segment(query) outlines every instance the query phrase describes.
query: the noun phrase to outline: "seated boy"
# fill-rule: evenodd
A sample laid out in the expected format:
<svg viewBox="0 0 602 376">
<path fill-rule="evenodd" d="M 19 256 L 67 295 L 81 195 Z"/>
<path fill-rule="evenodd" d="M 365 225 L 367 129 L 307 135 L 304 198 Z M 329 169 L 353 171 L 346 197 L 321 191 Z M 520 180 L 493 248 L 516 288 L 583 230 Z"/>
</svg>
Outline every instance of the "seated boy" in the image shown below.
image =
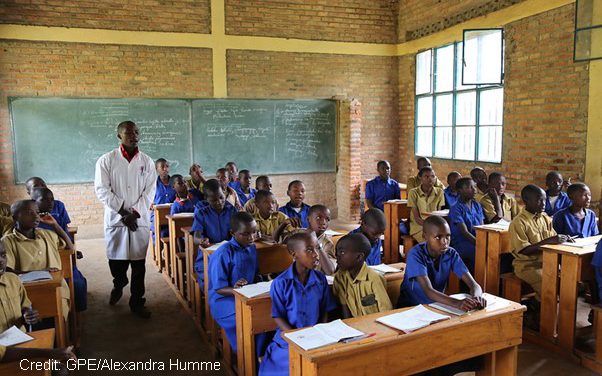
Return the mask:
<svg viewBox="0 0 602 376">
<path fill-rule="evenodd" d="M 238 171 L 236 163 L 232 161 L 226 163 L 225 168 L 227 173 L 228 183 L 234 182 L 238 181 Z"/>
<path fill-rule="evenodd" d="M 443 208 L 450 209 L 454 206 L 458 199 L 458 192 L 456 189 L 456 182 L 462 177 L 460 173 L 456 171 L 453 171 L 448 174 L 447 178 L 447 182 L 448 186 L 444 189 L 445 207 Z"/>
<path fill-rule="evenodd" d="M 7 270 L 19 273 L 41 270 L 59 271 L 62 267 L 59 249 L 73 250 L 74 248 L 69 237 L 58 224 L 51 215 L 39 216 L 36 203 L 32 200 L 22 200 L 14 203 L 11 207 L 15 228 L 12 234 L 5 235 L 1 240 L 7 253 Z M 69 312 L 70 290 L 63 279 L 61 291 L 62 297 L 63 314 L 66 320 Z M 53 225 L 53 231 L 35 228 L 41 222 Z"/>
<path fill-rule="evenodd" d="M 421 214 L 442 209 L 445 204 L 443 189 L 435 186 L 436 177 L 435 172 L 432 168 L 427 166 L 420 170 L 419 175 L 421 182 L 419 186 L 409 191 L 407 208 L 411 208 L 410 217 L 410 235 L 419 243 L 424 242 L 423 235 L 422 225 L 424 221 Z"/>
<path fill-rule="evenodd" d="M 541 246 L 548 244 L 557 244 L 571 240 L 570 236 L 557 234 L 553 228 L 551 218 L 544 214 L 546 194 L 540 187 L 531 184 L 524 187 L 521 192 L 521 197 L 526 206 L 511 223 L 509 229 L 510 239 L 514 258 L 513 265 L 516 276 L 531 286 L 536 294 L 535 301 L 531 300 L 528 305 L 531 318 L 530 326 L 536 329 L 538 320 L 539 304 L 541 297 L 542 273 L 543 260 Z"/>
<path fill-rule="evenodd" d="M 253 283 L 259 280 L 255 240 L 257 226 L 252 216 L 245 212 L 239 212 L 232 215 L 229 226 L 232 238 L 227 243 L 222 245 L 209 257 L 208 272 L 209 279 L 208 283 L 209 293 L 208 301 L 212 316 L 224 330 L 234 353 L 237 349 L 236 330 L 236 319 L 233 290 L 249 283 Z"/>
<path fill-rule="evenodd" d="M 364 212 L 361 218 L 360 227 L 350 232 L 350 234 L 355 233 L 362 233 L 369 241 L 371 245 L 371 250 L 365 261 L 369 265 L 377 265 L 381 263 L 382 243 L 381 237 L 384 233 L 386 226 L 386 219 L 383 212 L 381 210 L 374 208 Z"/>
<path fill-rule="evenodd" d="M 63 202 L 59 200 L 54 199 L 53 205 L 50 213 L 62 227 L 67 225 L 71 223 L 71 221 L 65 206 Z M 34 188 L 47 188 L 47 185 L 43 179 L 39 177 L 32 177 L 27 180 L 25 184 L 27 193 L 30 197 Z"/>
<path fill-rule="evenodd" d="M 206 199 L 206 204 L 202 206 L 197 205 L 194 211 L 194 216 L 193 225 L 191 230 L 194 234 L 194 243 L 195 247 L 207 248 L 212 244 L 231 239 L 230 226 L 231 218 L 238 212 L 230 203 L 225 201 L 225 198 L 218 181 L 214 179 L 210 179 L 204 185 L 204 195 Z M 203 270 L 203 251 L 199 248 L 195 261 L 194 266 L 200 286 L 203 286 L 204 279 Z"/>
<path fill-rule="evenodd" d="M 480 202 L 482 198 L 486 195 L 489 189 L 488 184 L 488 178 L 487 174 L 483 168 L 479 167 L 474 167 L 470 172 L 470 176 L 477 185 L 477 192 L 475 196 L 476 201 Z"/>
<path fill-rule="evenodd" d="M 287 194 L 290 200 L 285 206 L 279 208 L 279 211 L 287 215 L 287 217 L 299 219 L 303 228 L 307 228 L 309 226 L 307 217 L 310 206 L 304 203 L 305 193 L 305 188 L 304 183 L 298 180 L 294 180 L 288 184 Z"/>
<path fill-rule="evenodd" d="M 200 165 L 195 163 L 190 166 L 189 172 L 190 178 L 186 180 L 186 184 L 189 192 L 199 201 L 205 200 L 202 193 L 203 189 L 203 185 L 206 181 L 206 180 L 203 174 L 203 171 Z"/>
<path fill-rule="evenodd" d="M 169 172 L 169 164 L 164 158 L 160 158 L 155 161 L 155 166 L 157 174 L 156 188 L 153 203 L 153 205 L 170 204 L 175 200 L 176 193 L 169 183 L 170 179 Z M 155 237 L 154 210 L 150 210 L 150 226 L 154 242 Z M 166 224 L 160 227 L 161 235 L 162 238 L 168 234 L 168 228 Z"/>
<path fill-rule="evenodd" d="M 244 207 L 247 201 L 248 201 L 255 196 L 256 190 L 251 187 L 251 182 L 252 178 L 251 174 L 249 170 L 240 170 L 238 177 L 238 181 L 230 182 L 229 185 L 234 189 L 238 196 L 240 204 Z"/>
<path fill-rule="evenodd" d="M 377 208 L 384 211 L 384 203 L 393 199 L 400 199 L 400 192 L 399 183 L 395 180 L 390 178 L 391 168 L 390 164 L 387 160 L 382 160 L 377 163 L 377 169 L 378 175 L 367 183 L 365 189 L 365 196 L 366 202 L 369 208 Z"/>
<path fill-rule="evenodd" d="M 336 251 L 338 270 L 334 275 L 333 292 L 338 299 L 342 307 L 343 318 L 356 317 L 391 310 L 392 305 L 387 292 L 384 277 L 368 267 L 365 261 L 371 251 L 371 244 L 367 237 L 360 233 L 347 234 L 337 242 Z"/>
<path fill-rule="evenodd" d="M 456 249 L 467 266 L 470 272 L 474 273 L 476 235 L 475 226 L 484 224 L 484 215 L 481 205 L 474 199 L 477 191 L 475 182 L 470 178 L 461 178 L 456 183 L 456 188 L 459 194 L 458 202 L 450 209 L 448 220 L 451 226 L 451 246 Z"/>
<path fill-rule="evenodd" d="M 599 235 L 599 233 L 596 221 L 596 215 L 592 210 L 588 209 L 591 201 L 591 192 L 588 186 L 583 183 L 575 183 L 568 186 L 567 193 L 571 203 L 569 207 L 560 210 L 556 212 L 553 217 L 553 228 L 558 233 L 568 235 L 572 237 L 577 237 L 582 238 Z"/>
<path fill-rule="evenodd" d="M 238 210 L 242 210 L 242 206 L 239 199 L 238 195 L 234 189 L 229 185 L 228 171 L 224 168 L 221 168 L 216 171 L 216 178 L 219 182 L 227 202 L 234 206 Z"/>
<path fill-rule="evenodd" d="M 506 186 L 506 179 L 504 175 L 498 172 L 494 172 L 489 175 L 488 182 L 488 186 L 489 188 L 487 194 L 481 198 L 480 203 L 483 208 L 485 219 L 487 223 L 496 223 L 503 219 L 510 223 L 519 213 L 519 207 L 516 199 L 505 194 Z"/>
<path fill-rule="evenodd" d="M 289 218 L 283 213 L 279 211 L 276 211 L 273 205 L 274 196 L 271 192 L 262 190 L 257 192 L 255 196 L 255 202 L 257 209 L 257 213 L 253 216 L 257 223 L 257 226 L 263 240 L 279 242 L 283 239 L 296 228 L 300 228 L 302 223 L 297 219 Z"/>
<path fill-rule="evenodd" d="M 315 237 L 306 232 L 301 232 L 291 235 L 287 240 L 287 248 L 295 260 L 290 267 L 273 280 L 270 290 L 270 294 L 272 302 L 272 315 L 278 327 L 273 339 L 267 348 L 259 369 L 259 376 L 289 375 L 289 353 L 288 344 L 283 337 L 283 332 L 291 329 L 308 327 L 327 321 L 328 312 L 336 308 L 336 304 L 331 294 L 326 277 L 315 269 L 319 262 L 315 247 Z"/>
<path fill-rule="evenodd" d="M 41 214 L 51 214 L 53 210 L 55 203 L 53 192 L 49 189 L 45 187 L 41 187 L 37 188 L 32 188 L 30 198 L 35 201 L 38 207 L 38 212 Z M 65 222 L 70 219 L 68 218 L 58 216 L 56 217 L 53 215 L 54 218 L 59 225 L 65 233 L 69 234 L 68 226 L 69 222 Z M 53 230 L 52 226 L 44 223 L 40 223 L 38 227 L 39 229 Z"/>
<path fill-rule="evenodd" d="M 309 230 L 315 232 L 317 239 L 320 264 L 318 270 L 327 275 L 332 275 L 336 268 L 336 257 L 334 244 L 330 236 L 326 232 L 328 229 L 331 218 L 330 210 L 326 206 L 318 204 L 311 207 L 308 214 Z"/>
<path fill-rule="evenodd" d="M 170 209 L 170 214 L 172 215 L 180 213 L 193 213 L 198 202 L 197 195 L 191 192 L 182 175 L 177 174 L 170 176 L 170 186 L 175 190 L 176 194 L 175 200 Z M 163 235 L 162 232 L 162 236 L 167 236 L 170 234 Z"/>
<path fill-rule="evenodd" d="M 413 247 L 408 256 L 404 278 L 401 286 L 397 308 L 414 306 L 420 304 L 428 304 L 436 302 L 466 311 L 482 308 L 486 307 L 486 302 L 482 297 L 482 289 L 476 282 L 464 264 L 457 251 L 453 248 L 449 247 L 451 234 L 449 226 L 444 218 L 437 216 L 429 216 L 424 222 L 423 229 L 425 242 L 419 244 Z M 471 297 L 460 300 L 451 297 L 445 294 L 449 277 L 452 272 L 469 287 Z"/>
<path fill-rule="evenodd" d="M 416 188 L 421 185 L 421 181 L 420 174 L 416 175 L 418 176 L 413 176 L 408 178 L 407 185 L 407 192 L 409 193 L 411 189 Z M 432 167 L 431 162 L 428 158 L 424 157 L 417 158 L 417 169 L 419 172 L 425 167 Z M 445 187 L 441 181 L 435 176 L 434 186 L 439 188 L 444 189 Z"/>
<path fill-rule="evenodd" d="M 548 216 L 553 217 L 555 213 L 570 206 L 571 202 L 567 194 L 562 191 L 562 189 L 567 188 L 570 183 L 570 178 L 566 183 L 566 187 L 562 175 L 556 171 L 551 171 L 546 176 L 546 198 L 545 211 Z"/>
<path fill-rule="evenodd" d="M 256 191 L 263 190 L 272 192 L 272 185 L 271 181 L 269 177 L 265 175 L 258 176 L 255 181 Z M 257 208 L 255 204 L 255 198 L 252 198 L 246 202 L 244 206 L 244 210 L 252 215 L 255 215 L 257 211 Z M 279 206 L 277 201 L 275 197 L 273 202 L 275 211 Z"/>
</svg>

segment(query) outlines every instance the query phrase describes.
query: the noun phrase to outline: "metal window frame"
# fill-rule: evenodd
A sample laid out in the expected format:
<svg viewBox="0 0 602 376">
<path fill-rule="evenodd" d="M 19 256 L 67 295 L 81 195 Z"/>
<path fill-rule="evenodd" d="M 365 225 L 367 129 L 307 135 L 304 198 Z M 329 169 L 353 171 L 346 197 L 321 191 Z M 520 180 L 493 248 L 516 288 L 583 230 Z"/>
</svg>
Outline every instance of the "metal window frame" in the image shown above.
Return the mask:
<svg viewBox="0 0 602 376">
<path fill-rule="evenodd" d="M 473 29 L 463 29 L 462 46 L 462 85 L 503 85 L 504 79 L 504 43 L 505 37 L 503 28 L 477 28 Z M 500 60 L 501 65 L 500 76 L 499 82 L 485 83 L 464 83 L 464 73 L 465 49 L 466 32 L 483 31 L 492 31 L 497 30 L 501 32 L 501 48 L 502 50 L 500 55 L 501 61 Z"/>
<path fill-rule="evenodd" d="M 602 24 L 585 27 L 580 27 L 582 28 L 577 27 L 578 23 L 578 15 L 579 3 L 584 0 L 576 0 L 575 5 L 574 29 L 573 58 L 573 62 L 584 62 L 589 61 L 598 60 L 602 59 L 602 56 L 592 58 L 578 59 L 576 58 L 577 36 L 579 32 L 596 29 L 602 28 Z"/>
</svg>

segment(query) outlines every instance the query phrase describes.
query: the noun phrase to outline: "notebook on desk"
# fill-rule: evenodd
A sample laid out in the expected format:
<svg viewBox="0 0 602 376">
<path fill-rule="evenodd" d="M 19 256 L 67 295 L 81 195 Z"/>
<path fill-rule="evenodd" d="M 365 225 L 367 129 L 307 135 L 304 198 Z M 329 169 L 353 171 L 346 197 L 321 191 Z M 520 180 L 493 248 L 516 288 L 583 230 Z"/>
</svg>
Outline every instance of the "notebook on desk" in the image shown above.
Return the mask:
<svg viewBox="0 0 602 376">
<path fill-rule="evenodd" d="M 409 333 L 427 326 L 434 323 L 450 319 L 450 316 L 437 313 L 426 308 L 422 304 L 408 310 L 377 318 L 376 321 L 383 324 L 406 333 Z"/>
<path fill-rule="evenodd" d="M 365 335 L 364 333 L 345 324 L 342 320 L 338 319 L 329 323 L 318 324 L 312 327 L 311 327 L 283 334 L 296 344 L 305 350 L 309 350 L 333 344 Z"/>
</svg>

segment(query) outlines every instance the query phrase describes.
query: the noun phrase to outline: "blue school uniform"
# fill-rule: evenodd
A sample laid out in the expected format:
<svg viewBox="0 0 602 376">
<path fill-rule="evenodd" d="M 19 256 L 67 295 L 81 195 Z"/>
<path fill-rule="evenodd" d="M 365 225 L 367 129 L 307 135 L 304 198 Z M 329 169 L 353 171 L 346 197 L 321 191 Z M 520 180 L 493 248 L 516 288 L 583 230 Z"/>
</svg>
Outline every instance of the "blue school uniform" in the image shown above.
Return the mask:
<svg viewBox="0 0 602 376">
<path fill-rule="evenodd" d="M 234 352 L 236 352 L 237 341 L 236 340 L 236 327 L 235 300 L 233 296 L 229 296 L 221 295 L 217 290 L 228 287 L 232 287 L 239 279 L 244 279 L 249 283 L 253 283 L 258 275 L 258 267 L 256 251 L 256 246 L 252 244 L 246 247 L 241 246 L 233 237 L 229 242 L 219 247 L 209 258 L 208 270 L 209 280 L 208 292 L 209 304 L 212 316 L 216 321 L 224 330 Z"/>
<path fill-rule="evenodd" d="M 63 202 L 58 200 L 54 200 L 53 208 L 50 212 L 50 214 L 57 222 L 61 228 L 65 231 L 72 241 L 74 240 L 69 233 L 68 226 L 71 222 L 70 218 Z M 49 230 L 54 230 L 52 225 L 41 223 L 38 226 L 38 228 Z"/>
<path fill-rule="evenodd" d="M 548 216 L 552 217 L 559 211 L 572 205 L 572 203 L 570 199 L 566 193 L 561 191 L 556 201 L 552 207 L 550 200 L 550 196 L 546 193 L 545 211 Z"/>
<path fill-rule="evenodd" d="M 270 291 L 272 302 L 272 317 L 285 319 L 293 328 L 302 328 L 317 325 L 324 314 L 336 308 L 336 302 L 333 297 L 324 274 L 315 270 L 310 270 L 305 286 L 299 281 L 295 268 L 295 262 L 290 267 L 277 277 L 272 283 Z M 259 376 L 289 375 L 289 357 L 288 344 L 282 337 L 282 331 L 278 328 L 272 342 L 269 344 L 259 369 Z"/>
<path fill-rule="evenodd" d="M 200 190 L 196 188 L 193 188 L 188 190 L 189 195 L 192 195 L 195 199 L 196 202 L 205 200 L 204 199 L 204 195 Z"/>
<path fill-rule="evenodd" d="M 157 177 L 156 186 L 155 196 L 153 202 L 155 205 L 171 203 L 175 201 L 176 195 L 175 190 L 170 185 L 166 185 L 162 183 L 160 177 Z M 150 223 L 153 240 L 155 240 L 154 225 L 154 210 L 151 210 L 150 217 Z M 169 234 L 168 226 L 164 225 L 165 226 L 161 226 L 161 230 L 160 237 L 167 237 Z"/>
<path fill-rule="evenodd" d="M 448 218 L 451 225 L 451 246 L 455 248 L 463 260 L 467 262 L 468 269 L 472 272 L 474 270 L 475 256 L 475 244 L 472 243 L 462 235 L 458 225 L 464 223 L 471 234 L 476 236 L 475 226 L 484 224 L 484 215 L 482 207 L 474 198 L 470 208 L 466 203 L 459 201 L 453 206 L 451 207 Z"/>
<path fill-rule="evenodd" d="M 415 277 L 424 276 L 428 277 L 434 289 L 444 294 L 451 271 L 460 278 L 469 271 L 468 270 L 456 250 L 450 247 L 447 251 L 440 256 L 438 268 L 436 268 L 434 259 L 429 255 L 426 243 L 419 243 L 410 250 L 406 264 L 406 269 L 403 281 L 401 285 L 398 303 L 398 308 L 413 306 L 420 304 L 429 304 L 433 302 L 426 295 L 417 281 Z"/>
<path fill-rule="evenodd" d="M 252 188 L 249 188 L 249 195 L 247 198 L 247 194 L 244 193 L 241 185 L 239 181 L 229 182 L 229 186 L 233 188 L 237 194 L 239 198 L 240 202 L 243 208 L 247 201 L 248 201 L 252 198 L 254 198 L 256 193 L 256 190 Z"/>
<path fill-rule="evenodd" d="M 589 209 L 585 209 L 585 216 L 582 221 L 570 212 L 570 207 L 558 211 L 553 217 L 553 229 L 559 234 L 582 237 L 588 237 L 598 235 L 599 231 L 597 226 L 595 213 Z"/>
<path fill-rule="evenodd" d="M 194 213 L 196 205 L 198 201 L 194 195 L 190 194 L 186 200 L 182 200 L 177 197 L 176 198 L 170 209 L 170 215 L 181 213 Z"/>
<path fill-rule="evenodd" d="M 599 299 L 598 303 L 602 302 L 602 240 L 597 245 L 593 258 L 591 263 L 594 268 L 597 287 L 598 289 L 598 299 Z"/>
<path fill-rule="evenodd" d="M 379 238 L 376 242 L 372 243 L 371 241 L 371 251 L 365 261 L 367 265 L 377 265 L 381 264 L 382 243 L 382 239 Z M 358 227 L 358 228 L 350 232 L 351 233 L 361 233 L 361 227 Z"/>
<path fill-rule="evenodd" d="M 286 205 L 279 208 L 279 211 L 285 214 L 290 218 L 298 218 L 301 220 L 301 224 L 303 228 L 309 228 L 308 218 L 310 206 L 302 202 L 301 210 L 299 212 L 295 211 L 295 210 L 290 201 Z"/>
<path fill-rule="evenodd" d="M 389 178 L 387 180 L 383 180 L 380 176 L 377 176 L 368 182 L 365 189 L 365 197 L 371 201 L 374 207 L 384 210 L 384 203 L 389 200 L 396 199 L 400 199 L 400 190 L 398 182 L 393 179 Z"/>
<path fill-rule="evenodd" d="M 455 205 L 458 200 L 458 193 L 453 191 L 452 190 L 450 186 L 449 186 L 444 189 L 445 204 L 444 208 L 449 209 L 450 209 Z"/>
<path fill-rule="evenodd" d="M 191 232 L 201 231 L 203 237 L 209 239 L 210 243 L 214 244 L 226 240 L 230 239 L 230 223 L 231 217 L 238 211 L 229 202 L 225 202 L 224 209 L 219 213 L 208 204 L 203 206 L 197 205 L 194 211 L 194 217 L 193 224 Z M 203 253 L 199 249 L 195 261 L 194 266 L 201 289 L 204 285 L 203 264 Z"/>
</svg>

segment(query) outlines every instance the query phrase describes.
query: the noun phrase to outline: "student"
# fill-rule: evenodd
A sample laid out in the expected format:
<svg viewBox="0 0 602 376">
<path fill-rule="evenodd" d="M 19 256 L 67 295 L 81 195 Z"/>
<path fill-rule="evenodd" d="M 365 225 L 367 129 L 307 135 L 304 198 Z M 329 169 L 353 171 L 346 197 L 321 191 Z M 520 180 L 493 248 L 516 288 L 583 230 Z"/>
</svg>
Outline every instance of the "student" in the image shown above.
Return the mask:
<svg viewBox="0 0 602 376">
<path fill-rule="evenodd" d="M 284 376 L 289 374 L 289 353 L 288 344 L 283 337 L 283 332 L 291 329 L 308 327 L 327 321 L 328 312 L 336 308 L 336 303 L 332 296 L 325 275 L 314 270 L 319 263 L 315 245 L 310 235 L 306 232 L 300 232 L 290 236 L 287 241 L 287 247 L 293 258 L 294 262 L 290 267 L 273 280 L 270 290 L 270 294 L 272 302 L 272 315 L 278 327 L 275 336 L 266 351 L 259 369 L 259 376 Z"/>
<path fill-rule="evenodd" d="M 458 201 L 450 210 L 448 218 L 451 226 L 451 244 L 457 251 L 467 266 L 470 272 L 474 274 L 475 255 L 476 233 L 474 227 L 475 226 L 484 224 L 484 216 L 482 206 L 475 200 L 476 190 L 476 183 L 470 178 L 460 178 L 456 183 L 456 189 L 458 193 Z"/>
<path fill-rule="evenodd" d="M 238 196 L 240 204 L 244 207 L 247 201 L 254 197 L 255 197 L 256 190 L 251 187 L 251 182 L 252 178 L 251 174 L 249 170 L 241 170 L 238 177 L 238 181 L 232 182 L 228 184 L 236 191 Z"/>
<path fill-rule="evenodd" d="M 230 203 L 225 201 L 225 198 L 218 181 L 214 179 L 210 179 L 204 185 L 204 195 L 206 199 L 206 204 L 202 206 L 197 205 L 194 211 L 194 218 L 191 231 L 194 233 L 194 243 L 195 247 L 205 248 L 213 244 L 231 239 L 230 226 L 231 218 L 238 212 Z M 203 267 L 203 252 L 199 248 L 195 261 L 194 266 L 200 286 L 202 287 L 204 282 Z"/>
<path fill-rule="evenodd" d="M 189 172 L 190 178 L 186 180 L 186 184 L 189 192 L 196 197 L 197 201 L 201 201 L 204 200 L 203 193 L 202 195 L 203 189 L 203 184 L 207 181 L 203 174 L 203 171 L 200 165 L 195 163 L 190 166 Z"/>
<path fill-rule="evenodd" d="M 169 163 L 164 158 L 160 158 L 155 161 L 155 166 L 158 177 L 157 178 L 155 194 L 154 201 L 153 201 L 155 205 L 171 203 L 175 200 L 176 193 L 169 183 L 170 179 L 169 172 Z"/>
<path fill-rule="evenodd" d="M 308 228 L 309 225 L 307 217 L 310 206 L 304 203 L 305 195 L 305 187 L 302 181 L 298 180 L 294 180 L 288 184 L 287 194 L 290 200 L 285 206 L 279 208 L 279 211 L 284 213 L 290 218 L 295 218 L 299 219 L 303 228 Z"/>
<path fill-rule="evenodd" d="M 516 199 L 505 194 L 506 186 L 506 179 L 504 175 L 498 172 L 494 172 L 489 175 L 488 182 L 488 186 L 489 188 L 487 194 L 481 198 L 479 202 L 483 208 L 485 219 L 487 223 L 496 223 L 503 219 L 510 223 L 519 213 L 519 207 Z"/>
<path fill-rule="evenodd" d="M 229 225 L 231 237 L 229 241 L 218 248 L 209 258 L 208 270 L 209 282 L 209 306 L 213 317 L 224 330 L 234 352 L 237 352 L 236 327 L 236 319 L 233 290 L 249 283 L 253 283 L 259 280 L 255 240 L 257 225 L 252 216 L 245 212 L 238 212 L 232 215 Z"/>
<path fill-rule="evenodd" d="M 279 211 L 276 211 L 272 204 L 274 199 L 272 192 L 260 190 L 256 193 L 255 200 L 257 211 L 255 215 L 253 216 L 257 223 L 258 229 L 261 235 L 261 238 L 265 240 L 278 242 L 296 228 L 300 228 L 302 223 L 297 219 L 289 218 L 283 213 Z"/>
<path fill-rule="evenodd" d="M 198 202 L 197 195 L 190 191 L 182 175 L 176 174 L 170 177 L 170 186 L 175 190 L 176 194 L 175 200 L 170 209 L 170 215 L 181 213 L 193 213 Z M 166 236 L 170 234 L 164 235 Z"/>
<path fill-rule="evenodd" d="M 564 234 L 558 235 L 552 226 L 552 219 L 544 214 L 546 196 L 544 191 L 537 186 L 531 184 L 524 187 L 521 192 L 521 199 L 525 203 L 525 207 L 511 223 L 509 228 L 509 232 L 512 249 L 514 273 L 519 278 L 531 286 L 536 294 L 535 300 L 528 301 L 529 326 L 536 329 L 539 319 L 539 303 L 541 299 L 542 267 L 543 263 L 541 246 L 549 244 L 556 244 L 571 241 L 570 237 Z"/>
<path fill-rule="evenodd" d="M 225 168 L 227 172 L 228 182 L 230 183 L 238 181 L 238 175 L 239 175 L 236 163 L 231 161 L 226 163 Z"/>
<path fill-rule="evenodd" d="M 416 175 L 418 176 L 413 176 L 408 178 L 407 184 L 407 188 L 408 194 L 412 188 L 413 189 L 421 185 L 421 181 L 420 174 Z M 432 167 L 431 162 L 428 158 L 424 157 L 417 158 L 417 169 L 419 172 L 425 167 Z M 443 189 L 446 187 L 439 180 L 435 175 L 435 181 L 434 186 Z"/>
<path fill-rule="evenodd" d="M 381 263 L 382 242 L 381 237 L 384 233 L 386 225 L 386 219 L 383 212 L 381 210 L 374 208 L 375 209 L 370 209 L 362 214 L 361 218 L 360 227 L 350 232 L 350 234 L 355 233 L 362 233 L 370 242 L 371 246 L 371 250 L 365 261 L 369 265 L 377 265 Z"/>
<path fill-rule="evenodd" d="M 59 249 L 74 250 L 73 245 L 69 237 L 51 215 L 39 216 L 36 202 L 32 200 L 22 200 L 14 203 L 11 207 L 11 212 L 16 225 L 12 234 L 5 235 L 1 240 L 7 255 L 7 270 L 20 273 L 40 270 L 59 271 L 62 267 Z M 70 292 L 66 283 L 63 279 L 61 290 L 62 298 L 63 314 L 66 320 L 68 316 Z M 50 231 L 36 228 L 40 222 L 52 225 L 54 231 Z"/>
<path fill-rule="evenodd" d="M 546 176 L 546 198 L 545 211 L 548 216 L 553 217 L 555 213 L 570 206 L 571 202 L 567 194 L 562 191 L 563 187 L 570 185 L 570 178 L 566 183 L 563 179 L 562 175 L 556 171 L 551 171 Z"/>
<path fill-rule="evenodd" d="M 271 181 L 269 177 L 265 175 L 260 175 L 262 176 L 257 177 L 255 181 L 256 191 L 263 190 L 272 192 L 272 185 Z M 255 198 L 251 198 L 250 200 L 246 202 L 244 206 L 244 210 L 252 215 L 256 214 L 257 210 L 255 203 Z M 275 197 L 273 203 L 275 211 L 279 206 L 277 201 Z"/>
<path fill-rule="evenodd" d="M 377 208 L 384 211 L 384 203 L 393 199 L 400 199 L 400 192 L 399 183 L 393 179 L 390 178 L 391 168 L 390 164 L 387 160 L 382 160 L 377 163 L 377 169 L 378 175 L 367 183 L 365 189 L 365 194 L 366 202 L 369 208 Z"/>
<path fill-rule="evenodd" d="M 225 168 L 221 168 L 216 171 L 216 178 L 219 182 L 226 199 L 226 201 L 233 205 L 237 210 L 242 210 L 243 206 L 241 205 L 240 200 L 236 192 L 229 184 L 228 172 Z"/>
<path fill-rule="evenodd" d="M 444 189 L 445 207 L 443 208 L 450 209 L 458 200 L 458 192 L 456 189 L 456 183 L 462 176 L 459 172 L 453 171 L 448 174 L 447 178 L 447 182 L 448 186 Z"/>
<path fill-rule="evenodd" d="M 482 198 L 486 195 L 489 189 L 488 184 L 488 179 L 487 174 L 483 168 L 479 167 L 474 167 L 470 172 L 471 177 L 475 182 L 477 186 L 477 192 L 475 197 L 476 201 L 480 202 Z"/>
<path fill-rule="evenodd" d="M 308 218 L 309 225 L 308 229 L 314 232 L 317 238 L 320 264 L 317 270 L 321 271 L 327 275 L 332 275 L 336 268 L 336 257 L 334 244 L 330 236 L 326 232 L 328 229 L 331 218 L 330 210 L 326 206 L 318 204 L 319 205 L 314 205 L 309 209 Z"/>
<path fill-rule="evenodd" d="M 66 226 L 71 223 L 71 221 L 65 206 L 63 202 L 59 200 L 54 199 L 53 205 L 50 213 L 57 221 L 62 226 Z M 31 198 L 31 194 L 34 188 L 47 188 L 47 185 L 43 179 L 39 177 L 30 177 L 25 184 L 27 193 Z"/>
<path fill-rule="evenodd" d="M 436 178 L 435 172 L 431 167 L 427 166 L 422 168 L 419 172 L 421 182 L 419 186 L 409 191 L 408 198 L 408 202 L 407 206 L 411 208 L 410 219 L 410 234 L 416 241 L 420 243 L 424 242 L 422 226 L 423 222 L 422 213 L 432 212 L 443 208 L 445 204 L 443 189 L 435 186 Z"/>
<path fill-rule="evenodd" d="M 482 297 L 482 289 L 476 282 L 466 267 L 455 248 L 449 247 L 451 235 L 449 226 L 444 218 L 437 216 L 430 216 L 424 222 L 423 229 L 425 241 L 413 247 L 408 256 L 404 278 L 400 290 L 400 294 L 397 307 L 408 307 L 420 304 L 428 304 L 436 302 L 466 311 L 483 308 L 486 306 L 486 302 Z M 452 272 L 469 287 L 471 297 L 460 300 L 451 297 L 445 294 L 449 277 Z"/>
<path fill-rule="evenodd" d="M 591 201 L 591 192 L 588 186 L 583 183 L 575 183 L 568 186 L 567 193 L 571 203 L 569 207 L 559 210 L 553 217 L 553 228 L 558 233 L 581 238 L 599 235 L 599 233 L 596 221 L 596 215 L 592 210 L 588 209 Z"/>
<path fill-rule="evenodd" d="M 337 242 L 336 253 L 338 269 L 334 276 L 333 293 L 338 299 L 342 307 L 343 318 L 357 317 L 379 312 L 387 311 L 393 308 L 387 292 L 384 277 L 368 267 L 365 261 L 371 251 L 371 244 L 367 237 L 360 233 L 346 235 Z"/>
<path fill-rule="evenodd" d="M 53 193 L 51 190 L 45 187 L 38 188 L 32 188 L 30 198 L 35 201 L 38 207 L 38 213 L 52 213 L 53 208 L 55 204 Z M 69 234 L 68 225 L 69 217 L 53 216 L 56 221 L 65 233 Z M 40 223 L 38 228 L 49 230 L 53 230 L 52 226 L 44 223 Z"/>
</svg>

